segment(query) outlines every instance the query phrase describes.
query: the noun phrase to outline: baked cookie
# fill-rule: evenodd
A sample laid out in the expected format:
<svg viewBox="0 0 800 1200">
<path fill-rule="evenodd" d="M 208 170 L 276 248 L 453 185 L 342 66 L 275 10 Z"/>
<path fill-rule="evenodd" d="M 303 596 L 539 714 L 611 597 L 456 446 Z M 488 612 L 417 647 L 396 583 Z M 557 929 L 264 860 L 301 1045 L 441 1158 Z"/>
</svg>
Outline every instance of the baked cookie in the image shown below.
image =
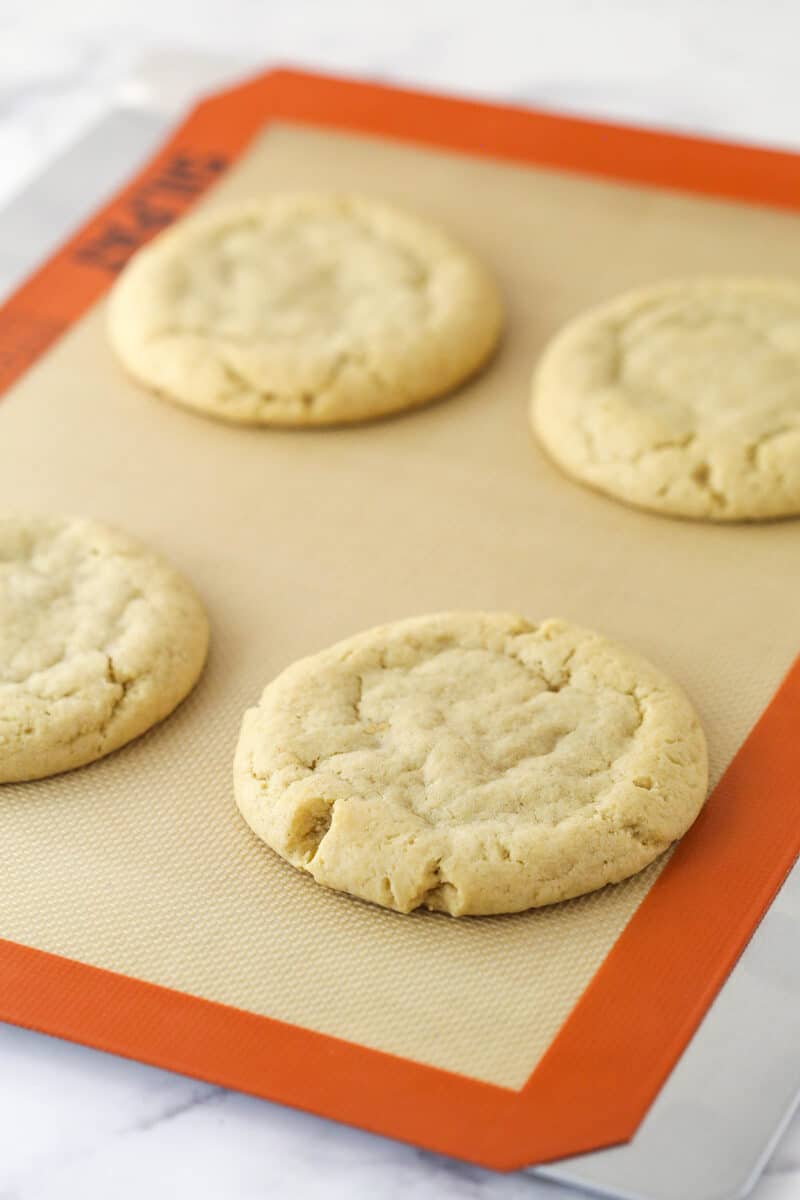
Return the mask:
<svg viewBox="0 0 800 1200">
<path fill-rule="evenodd" d="M 0 783 L 40 778 L 86 764 L 122 746 L 170 713 L 192 688 L 203 667 L 208 641 L 208 625 L 202 606 L 189 584 L 157 555 L 127 535 L 91 520 L 50 517 L 0 516 Z"/>
<path fill-rule="evenodd" d="M 498 342 L 502 308 L 494 282 L 471 253 L 433 225 L 413 215 L 362 195 L 280 194 L 239 207 L 188 220 L 161 235 L 132 259 L 113 289 L 109 311 L 109 338 L 123 364 L 136 379 L 165 397 L 228 421 L 275 425 L 314 425 L 356 421 L 419 405 L 449 391 L 482 365 Z"/>
<path fill-rule="evenodd" d="M 648 865 L 692 824 L 706 797 L 707 763 L 704 735 L 684 693 L 649 663 L 598 635 L 554 619 L 535 626 L 512 614 L 477 612 L 426 616 L 371 629 L 292 665 L 267 686 L 258 705 L 244 715 L 234 766 L 236 800 L 247 823 L 276 852 L 322 884 L 406 913 L 420 906 L 457 915 L 513 912 L 564 900 L 624 879 Z"/>
<path fill-rule="evenodd" d="M 546 450 L 568 474 L 621 500 L 648 509 L 693 518 L 721 521 L 773 518 L 800 513 L 800 284 L 779 280 L 722 278 L 667 283 L 629 293 L 575 320 L 556 337 L 543 356 L 535 378 L 531 420 Z"/>
</svg>

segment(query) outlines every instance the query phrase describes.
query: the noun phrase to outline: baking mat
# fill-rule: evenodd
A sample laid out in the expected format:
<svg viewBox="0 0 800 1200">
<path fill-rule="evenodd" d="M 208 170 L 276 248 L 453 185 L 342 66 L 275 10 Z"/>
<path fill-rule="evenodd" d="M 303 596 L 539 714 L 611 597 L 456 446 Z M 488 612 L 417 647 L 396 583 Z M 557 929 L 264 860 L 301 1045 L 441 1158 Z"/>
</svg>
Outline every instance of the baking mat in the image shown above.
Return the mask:
<svg viewBox="0 0 800 1200">
<path fill-rule="evenodd" d="M 641 515 L 582 491 L 553 472 L 524 435 L 528 378 L 538 345 L 567 315 L 621 287 L 680 270 L 796 270 L 797 218 L 790 216 L 273 123 L 207 198 L 210 205 L 278 186 L 375 187 L 440 219 L 482 253 L 501 279 L 512 316 L 505 348 L 488 373 L 456 397 L 410 417 L 354 430 L 291 434 L 229 429 L 160 404 L 123 379 L 104 346 L 102 305 L 86 317 L 9 394 L 0 411 L 0 502 L 90 512 L 124 525 L 159 546 L 196 582 L 211 611 L 215 644 L 205 680 L 171 721 L 114 757 L 58 780 L 3 789 L 0 834 L 9 868 L 0 904 L 0 932 L 9 940 L 437 1068 L 412 1078 L 411 1087 L 436 1087 L 444 1070 L 493 1085 L 474 1094 L 496 1118 L 505 1090 L 521 1088 L 658 873 L 658 866 L 626 885 L 544 912 L 457 924 L 432 914 L 403 919 L 324 892 L 266 852 L 239 822 L 230 800 L 230 758 L 241 712 L 269 677 L 294 658 L 374 621 L 445 607 L 512 607 L 534 617 L 556 612 L 628 641 L 675 674 L 691 692 L 709 734 L 715 780 L 766 703 L 797 648 L 792 623 L 798 579 L 795 523 L 718 530 Z M 71 255 L 97 274 L 118 267 L 138 238 L 160 225 L 224 170 L 227 152 L 209 150 L 170 157 L 122 213 L 97 222 Z M 753 847 L 754 876 L 745 880 L 750 926 L 793 857 L 776 823 L 773 843 Z M 59 325 L 46 300 L 12 311 L 16 332 L 43 343 Z M 498 1163 L 554 1153 L 552 1132 L 536 1149 L 460 1145 L 465 1156 Z M 657 944 L 681 964 L 681 916 L 674 910 Z M 558 1154 L 588 1145 L 577 1121 L 559 1132 Z M 699 1016 L 725 969 L 718 953 L 694 1009 Z M 594 1120 L 593 1145 L 625 1135 L 631 1126 Z M 715 864 L 691 852 L 693 834 L 676 857 L 699 873 Z M 267 1070 L 263 1078 L 230 1080 L 272 1096 L 281 1090 Z M 689 1032 L 678 1021 L 667 1029 L 673 1057 Z M 453 1151 L 452 1139 L 435 1128 L 418 1140 Z M 218 1076 L 200 1057 L 178 1067 Z M 552 1053 L 532 1078 L 552 1076 Z M 402 1124 L 372 1125 L 408 1137 Z"/>
</svg>

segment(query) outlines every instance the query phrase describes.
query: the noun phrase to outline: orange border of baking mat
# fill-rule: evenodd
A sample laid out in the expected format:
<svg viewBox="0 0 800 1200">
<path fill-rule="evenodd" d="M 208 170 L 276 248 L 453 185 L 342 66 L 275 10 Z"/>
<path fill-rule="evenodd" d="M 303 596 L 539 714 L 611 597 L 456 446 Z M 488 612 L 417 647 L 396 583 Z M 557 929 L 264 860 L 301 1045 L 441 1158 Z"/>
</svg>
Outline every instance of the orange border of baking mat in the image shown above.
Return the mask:
<svg viewBox="0 0 800 1200">
<path fill-rule="evenodd" d="M 496 1169 L 515 1169 L 630 1139 L 800 852 L 800 663 L 798 659 L 690 830 L 633 916 L 530 1078 L 519 1092 L 491 1085 L 0 939 L 0 1018 L 301 1108 Z M 452 150 L 791 208 L 800 208 L 800 157 L 279 70 L 202 102 L 145 168 L 0 309 L 0 393 L 102 294 L 130 253 L 189 206 L 271 118 L 414 141 Z M 668 955 L 669 973 L 651 967 Z"/>
</svg>

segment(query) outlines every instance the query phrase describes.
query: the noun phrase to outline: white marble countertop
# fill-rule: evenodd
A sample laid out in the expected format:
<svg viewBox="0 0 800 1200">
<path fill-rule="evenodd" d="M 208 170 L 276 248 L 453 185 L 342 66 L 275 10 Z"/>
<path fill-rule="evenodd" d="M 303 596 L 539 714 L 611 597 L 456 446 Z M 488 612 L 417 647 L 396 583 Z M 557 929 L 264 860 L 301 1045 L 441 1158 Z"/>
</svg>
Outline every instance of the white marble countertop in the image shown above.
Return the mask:
<svg viewBox="0 0 800 1200">
<path fill-rule="evenodd" d="M 174 0 L 170 5 L 149 0 L 79 0 L 0 0 L 0 206 L 114 103 L 156 104 L 176 112 L 191 93 L 241 66 L 292 63 L 640 123 L 800 150 L 800 4 L 795 0 L 670 0 L 547 0 L 407 0 L 391 6 L 368 0 L 299 0 L 283 5 L 247 0 Z M 296 1112 L 12 1027 L 0 1025 L 0 1200 L 168 1197 L 303 1200 L 407 1200 L 576 1200 L 578 1193 L 524 1176 L 496 1176 Z M 800 1200 L 800 1115 L 786 1132 L 753 1194 L 756 1200 Z M 0 267 L 0 294 L 14 282 Z"/>
</svg>

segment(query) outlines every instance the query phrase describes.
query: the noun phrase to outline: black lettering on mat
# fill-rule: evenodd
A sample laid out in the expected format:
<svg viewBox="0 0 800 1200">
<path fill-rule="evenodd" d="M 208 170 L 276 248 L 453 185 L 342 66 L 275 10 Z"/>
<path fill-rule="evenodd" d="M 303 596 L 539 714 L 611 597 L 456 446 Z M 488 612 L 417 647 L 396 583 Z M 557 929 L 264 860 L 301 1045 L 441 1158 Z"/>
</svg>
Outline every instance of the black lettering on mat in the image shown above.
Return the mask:
<svg viewBox="0 0 800 1200">
<path fill-rule="evenodd" d="M 181 151 L 174 154 L 126 198 L 120 212 L 116 212 L 98 231 L 78 244 L 73 254 L 79 262 L 115 274 L 119 272 L 134 252 L 156 232 L 165 227 L 182 214 L 191 202 L 206 190 L 230 163 L 222 154 L 196 154 L 189 151 Z"/>
</svg>

